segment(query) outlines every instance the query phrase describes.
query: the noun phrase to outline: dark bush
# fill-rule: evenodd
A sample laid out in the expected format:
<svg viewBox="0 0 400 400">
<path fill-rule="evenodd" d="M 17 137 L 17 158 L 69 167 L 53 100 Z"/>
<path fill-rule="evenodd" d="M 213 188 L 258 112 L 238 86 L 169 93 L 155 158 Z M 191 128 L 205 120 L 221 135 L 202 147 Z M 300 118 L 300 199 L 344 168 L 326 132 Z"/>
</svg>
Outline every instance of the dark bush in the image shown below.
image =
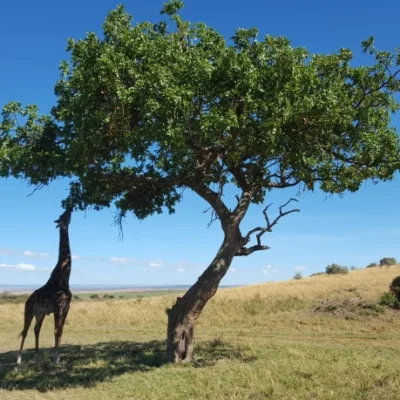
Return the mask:
<svg viewBox="0 0 400 400">
<path fill-rule="evenodd" d="M 371 268 L 379 266 L 377 264 L 377 263 L 374 262 L 369 264 L 365 267 L 367 268 Z"/>
<path fill-rule="evenodd" d="M 103 298 L 106 299 L 113 299 L 114 297 L 114 295 L 110 295 L 106 293 L 106 294 L 103 295 Z"/>
<path fill-rule="evenodd" d="M 92 299 L 99 299 L 100 298 L 98 294 L 91 294 L 90 297 Z"/>
<path fill-rule="evenodd" d="M 337 264 L 331 264 L 326 267 L 326 273 L 329 274 L 348 274 L 349 272 L 349 270 L 347 266 L 341 266 Z"/>
<path fill-rule="evenodd" d="M 299 280 L 303 279 L 303 277 L 301 273 L 302 272 L 298 272 L 294 275 L 293 279 L 295 280 Z"/>
<path fill-rule="evenodd" d="M 386 258 L 382 258 L 379 263 L 381 267 L 382 266 L 391 266 L 396 264 L 397 263 L 395 258 L 393 257 L 384 257 Z"/>
<path fill-rule="evenodd" d="M 391 283 L 389 288 L 391 293 L 395 294 L 394 295 L 400 303 L 400 276 L 397 276 L 397 277 L 393 279 L 392 283 Z"/>
</svg>

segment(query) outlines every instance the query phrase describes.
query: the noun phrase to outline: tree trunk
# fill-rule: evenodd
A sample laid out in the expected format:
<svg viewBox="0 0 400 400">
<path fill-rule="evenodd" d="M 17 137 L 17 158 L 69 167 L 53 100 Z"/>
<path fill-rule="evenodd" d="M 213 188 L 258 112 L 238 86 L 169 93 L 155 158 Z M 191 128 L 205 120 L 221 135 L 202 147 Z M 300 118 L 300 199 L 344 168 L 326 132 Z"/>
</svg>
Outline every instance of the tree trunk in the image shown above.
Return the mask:
<svg viewBox="0 0 400 400">
<path fill-rule="evenodd" d="M 171 362 L 192 361 L 194 346 L 193 342 L 195 325 L 205 305 L 215 294 L 218 288 L 220 282 L 226 273 L 236 252 L 243 246 L 243 240 L 238 229 L 235 235 L 226 235 L 224 241 L 219 250 L 216 256 L 210 265 L 198 279 L 198 280 L 185 294 L 182 298 L 178 297 L 175 304 L 168 312 L 168 325 L 167 340 L 168 360 Z"/>
</svg>

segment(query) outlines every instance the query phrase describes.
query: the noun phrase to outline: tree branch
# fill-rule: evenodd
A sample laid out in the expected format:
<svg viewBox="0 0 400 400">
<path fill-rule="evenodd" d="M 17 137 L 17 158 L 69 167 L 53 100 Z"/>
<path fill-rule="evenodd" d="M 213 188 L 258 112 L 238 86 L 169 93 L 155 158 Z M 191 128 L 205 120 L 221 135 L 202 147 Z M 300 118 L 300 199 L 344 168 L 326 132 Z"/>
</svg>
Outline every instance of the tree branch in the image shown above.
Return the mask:
<svg viewBox="0 0 400 400">
<path fill-rule="evenodd" d="M 229 222 L 231 213 L 224 203 L 219 195 L 208 187 L 208 186 L 201 182 L 199 183 L 187 182 L 186 184 L 201 197 L 208 202 L 215 212 L 217 217 L 221 221 L 222 227 L 225 232 L 228 227 Z"/>
<path fill-rule="evenodd" d="M 247 233 L 244 239 L 245 243 L 248 243 L 254 233 L 258 232 L 256 236 L 257 245 L 251 247 L 247 247 L 243 246 L 240 250 L 237 251 L 236 256 L 246 256 L 256 251 L 267 250 L 271 247 L 261 244 L 261 237 L 267 232 L 271 232 L 273 227 L 277 224 L 281 218 L 289 214 L 296 212 L 300 212 L 300 209 L 293 209 L 286 211 L 282 211 L 289 203 L 293 201 L 297 202 L 297 199 L 291 198 L 284 204 L 279 207 L 279 215 L 271 222 L 267 212 L 269 208 L 272 204 L 267 205 L 264 209 L 263 213 L 266 223 L 266 227 L 258 227 L 254 228 Z"/>
<path fill-rule="evenodd" d="M 243 189 L 241 190 L 249 191 L 251 188 L 251 186 L 247 180 L 245 175 L 238 165 L 232 168 L 229 168 L 229 172 L 230 171 L 240 187 Z"/>
<path fill-rule="evenodd" d="M 397 74 L 400 73 L 400 69 L 394 73 L 390 73 L 390 75 L 387 80 L 384 81 L 380 86 L 375 88 L 371 88 L 368 90 L 364 91 L 364 93 L 361 99 L 355 104 L 354 108 L 359 108 L 362 103 L 367 97 L 376 92 L 387 87 L 387 85 L 392 82 L 391 81 L 395 79 Z M 388 66 L 385 66 L 387 70 L 388 70 Z"/>
<path fill-rule="evenodd" d="M 251 254 L 256 251 L 267 250 L 271 248 L 268 246 L 263 245 L 259 246 L 260 245 L 256 245 L 248 248 L 244 246 L 236 252 L 235 256 L 247 256 Z"/>
<path fill-rule="evenodd" d="M 240 198 L 237 196 L 238 203 L 232 213 L 235 217 L 237 224 L 240 224 L 241 221 L 245 215 L 247 211 L 251 201 L 253 194 L 253 190 L 249 190 L 247 191 L 243 191 L 241 196 L 240 197 Z"/>
</svg>

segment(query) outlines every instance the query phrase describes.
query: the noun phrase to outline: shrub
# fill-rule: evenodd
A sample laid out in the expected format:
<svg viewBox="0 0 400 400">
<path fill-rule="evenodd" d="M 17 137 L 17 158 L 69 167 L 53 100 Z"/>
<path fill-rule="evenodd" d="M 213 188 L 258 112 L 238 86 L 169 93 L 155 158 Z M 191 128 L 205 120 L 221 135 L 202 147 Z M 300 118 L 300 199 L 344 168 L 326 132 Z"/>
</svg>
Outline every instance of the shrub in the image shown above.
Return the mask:
<svg viewBox="0 0 400 400">
<path fill-rule="evenodd" d="M 367 268 L 371 268 L 379 266 L 377 264 L 377 263 L 374 262 L 369 264 L 365 267 Z"/>
<path fill-rule="evenodd" d="M 295 280 L 299 280 L 303 279 L 303 277 L 301 273 L 302 272 L 298 272 L 294 275 L 293 279 Z"/>
<path fill-rule="evenodd" d="M 398 309 L 400 305 L 400 303 L 393 292 L 384 292 L 381 296 L 378 302 L 379 305 L 386 306 Z"/>
<path fill-rule="evenodd" d="M 113 299 L 114 297 L 114 295 L 110 295 L 106 293 L 106 294 L 103 295 L 103 298 L 106 299 Z"/>
<path fill-rule="evenodd" d="M 392 283 L 391 283 L 389 288 L 391 293 L 393 293 L 393 294 L 400 303 L 400 276 L 397 276 L 397 277 L 393 279 Z"/>
<path fill-rule="evenodd" d="M 98 294 L 91 294 L 90 297 L 92 299 L 99 299 L 100 298 Z"/>
<path fill-rule="evenodd" d="M 353 266 L 351 266 L 350 269 L 352 271 L 354 271 L 358 269 L 357 267 Z"/>
<path fill-rule="evenodd" d="M 349 272 L 349 270 L 347 266 L 341 266 L 337 264 L 331 264 L 326 267 L 326 273 L 329 274 L 348 274 Z"/>
<path fill-rule="evenodd" d="M 379 263 L 380 263 L 380 266 L 391 266 L 396 264 L 396 259 L 393 257 L 384 257 L 386 258 L 382 258 Z"/>
<path fill-rule="evenodd" d="M 81 300 L 81 298 L 77 295 L 73 295 L 73 299 L 76 300 Z"/>
</svg>

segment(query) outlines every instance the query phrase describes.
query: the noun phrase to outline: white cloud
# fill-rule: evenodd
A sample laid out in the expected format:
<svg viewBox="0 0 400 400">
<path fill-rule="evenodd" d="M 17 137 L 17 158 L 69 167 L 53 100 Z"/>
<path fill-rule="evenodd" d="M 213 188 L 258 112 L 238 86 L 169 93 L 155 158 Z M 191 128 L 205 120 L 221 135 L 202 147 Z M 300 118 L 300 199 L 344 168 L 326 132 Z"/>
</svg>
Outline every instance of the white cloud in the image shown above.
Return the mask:
<svg viewBox="0 0 400 400">
<path fill-rule="evenodd" d="M 34 258 L 47 258 L 51 256 L 47 253 L 38 253 L 28 250 L 27 250 L 23 252 L 23 255 L 27 257 Z"/>
<path fill-rule="evenodd" d="M 137 264 L 141 264 L 135 258 L 117 257 L 112 257 L 109 259 L 113 264 L 120 265 Z M 147 263 L 142 263 L 143 265 L 147 265 Z"/>
<path fill-rule="evenodd" d="M 178 268 L 177 270 L 176 268 L 176 271 L 182 273 L 186 271 L 182 268 Z"/>
<path fill-rule="evenodd" d="M 163 264 L 162 260 L 153 260 L 151 261 L 150 261 L 148 265 L 151 267 L 161 267 Z"/>
<path fill-rule="evenodd" d="M 268 264 L 264 266 L 262 272 L 265 274 L 269 274 L 270 272 L 274 273 L 278 272 L 278 269 L 272 269 L 272 266 Z"/>
<path fill-rule="evenodd" d="M 230 272 L 234 273 L 238 271 L 237 270 L 236 268 L 230 268 Z"/>
<path fill-rule="evenodd" d="M 129 263 L 129 259 L 128 258 L 120 257 L 111 257 L 110 260 L 113 263 L 119 265 L 125 265 Z"/>
<path fill-rule="evenodd" d="M 306 268 L 303 266 L 296 266 L 292 269 L 299 271 L 303 270 Z"/>
<path fill-rule="evenodd" d="M 76 255 L 72 255 L 71 259 L 72 257 L 72 260 L 79 260 L 82 258 L 80 256 Z"/>
<path fill-rule="evenodd" d="M 0 269 L 6 269 L 19 270 L 28 271 L 32 271 L 36 270 L 36 267 L 30 264 L 28 264 L 20 263 L 15 265 L 5 264 L 0 264 Z"/>
</svg>

